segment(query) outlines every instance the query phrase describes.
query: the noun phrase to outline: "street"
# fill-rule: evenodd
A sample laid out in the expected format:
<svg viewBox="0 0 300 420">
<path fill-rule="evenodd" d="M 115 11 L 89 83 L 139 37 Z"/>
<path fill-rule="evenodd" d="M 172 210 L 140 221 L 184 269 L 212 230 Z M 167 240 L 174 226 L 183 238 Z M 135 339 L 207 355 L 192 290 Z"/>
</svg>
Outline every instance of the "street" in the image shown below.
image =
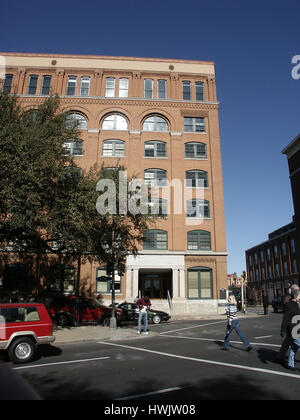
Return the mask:
<svg viewBox="0 0 300 420">
<path fill-rule="evenodd" d="M 193 401 L 227 399 L 235 400 L 242 399 L 262 400 L 271 399 L 281 400 L 298 399 L 300 392 L 300 373 L 289 371 L 276 362 L 276 356 L 281 344 L 282 339 L 279 334 L 282 314 L 271 314 L 270 315 L 241 319 L 241 329 L 254 347 L 251 353 L 246 352 L 238 336 L 233 331 L 230 351 L 222 352 L 220 346 L 224 337 L 226 324 L 226 320 L 177 321 L 158 325 L 149 325 L 150 330 L 158 333 L 154 336 L 142 337 L 127 340 L 54 345 L 42 350 L 42 357 L 29 364 L 17 366 L 5 361 L 6 365 L 18 372 L 39 394 L 43 399 L 52 400 L 175 400 L 188 400 Z"/>
</svg>

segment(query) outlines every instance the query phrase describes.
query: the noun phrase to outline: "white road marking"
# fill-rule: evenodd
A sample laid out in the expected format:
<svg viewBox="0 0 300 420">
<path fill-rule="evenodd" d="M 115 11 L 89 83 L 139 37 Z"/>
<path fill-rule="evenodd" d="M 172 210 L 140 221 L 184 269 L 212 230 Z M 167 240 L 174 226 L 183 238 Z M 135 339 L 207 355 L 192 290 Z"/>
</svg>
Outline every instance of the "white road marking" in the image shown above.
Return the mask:
<svg viewBox="0 0 300 420">
<path fill-rule="evenodd" d="M 85 359 L 70 361 L 61 362 L 42 364 L 36 365 L 32 365 L 24 366 L 13 368 L 13 370 L 29 369 L 39 367 L 55 366 L 60 365 L 71 364 L 76 363 L 80 363 L 92 361 L 109 359 L 111 357 L 101 357 L 97 358 Z"/>
<path fill-rule="evenodd" d="M 184 389 L 183 387 L 173 387 L 175 388 L 171 388 L 155 391 L 141 394 L 137 394 L 121 398 L 114 399 L 117 400 L 128 400 L 145 397 L 148 396 L 156 395 L 179 390 Z"/>
<path fill-rule="evenodd" d="M 178 335 L 164 335 L 164 337 L 177 338 L 181 338 L 191 340 L 209 341 L 214 342 L 219 341 L 217 342 L 222 342 L 225 340 L 223 339 L 217 339 L 219 338 L 212 339 L 208 338 L 190 337 Z M 265 346 L 276 347 L 280 348 L 282 346 L 280 345 L 273 344 L 267 343 L 259 343 L 253 342 L 255 343 L 251 343 L 251 345 L 256 345 Z M 230 343 L 237 344 L 243 344 L 243 343 L 238 341 L 234 341 L 230 340 Z"/>
<path fill-rule="evenodd" d="M 273 336 L 271 335 L 267 336 L 254 337 L 254 339 L 261 339 L 266 338 L 270 338 Z"/>
<path fill-rule="evenodd" d="M 141 348 L 123 345 L 113 343 L 103 342 L 98 342 L 98 344 L 112 346 L 138 351 L 155 354 L 172 358 L 181 359 L 201 363 L 221 366 L 244 370 L 273 375 L 286 377 L 290 377 L 295 379 L 300 380 L 300 375 L 293 374 L 258 368 L 250 367 L 251 366 L 236 365 L 228 363 L 196 358 L 184 356 L 168 353 L 156 351 L 148 349 Z"/>
<path fill-rule="evenodd" d="M 211 323 L 203 324 L 190 327 L 187 327 L 174 330 L 166 332 L 163 332 L 159 334 L 161 335 L 167 334 L 171 333 L 185 330 L 197 328 L 207 326 L 213 325 L 221 323 L 223 323 L 228 322 L 223 320 L 221 321 Z"/>
</svg>

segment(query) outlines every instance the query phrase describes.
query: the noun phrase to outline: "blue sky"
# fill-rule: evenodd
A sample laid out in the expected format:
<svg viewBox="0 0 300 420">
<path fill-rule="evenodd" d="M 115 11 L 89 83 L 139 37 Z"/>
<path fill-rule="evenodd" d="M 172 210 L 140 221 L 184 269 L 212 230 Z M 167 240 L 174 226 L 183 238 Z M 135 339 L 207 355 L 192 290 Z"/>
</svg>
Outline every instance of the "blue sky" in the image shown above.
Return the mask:
<svg viewBox="0 0 300 420">
<path fill-rule="evenodd" d="M 1 7 L 1 24 L 0 51 L 22 52 L 111 55 L 206 60 L 215 62 L 218 94 L 224 184 L 227 246 L 229 252 L 228 271 L 240 273 L 245 267 L 244 251 L 249 248 L 267 239 L 268 233 L 290 222 L 293 214 L 293 207 L 287 161 L 280 151 L 300 132 L 300 80 L 294 80 L 291 76 L 292 65 L 291 60 L 294 55 L 300 55 L 300 0 L 184 0 L 153 0 L 148 2 L 141 0 L 103 2 L 69 0 L 47 3 L 35 0 L 26 2 L 17 0 L 13 3 L 5 2 Z"/>
</svg>

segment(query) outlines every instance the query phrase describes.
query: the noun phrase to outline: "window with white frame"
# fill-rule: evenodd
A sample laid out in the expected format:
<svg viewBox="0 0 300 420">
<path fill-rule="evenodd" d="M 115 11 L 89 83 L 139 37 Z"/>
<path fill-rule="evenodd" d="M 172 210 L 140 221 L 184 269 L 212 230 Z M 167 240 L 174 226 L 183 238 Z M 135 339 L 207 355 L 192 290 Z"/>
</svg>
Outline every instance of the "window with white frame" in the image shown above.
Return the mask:
<svg viewBox="0 0 300 420">
<path fill-rule="evenodd" d="M 129 79 L 127 78 L 120 78 L 119 81 L 119 97 L 123 98 L 127 98 L 128 97 L 129 85 Z"/>
<path fill-rule="evenodd" d="M 107 272 L 106 267 L 100 267 L 96 269 L 96 293 L 103 294 L 110 294 L 112 291 L 112 276 L 107 274 Z M 115 270 L 115 292 L 117 293 L 121 293 L 121 278 L 118 274 L 118 270 L 116 268 Z"/>
<path fill-rule="evenodd" d="M 164 132 L 168 131 L 168 124 L 166 120 L 159 116 L 156 115 L 146 118 L 143 124 L 143 131 L 151 131 Z"/>
<path fill-rule="evenodd" d="M 109 77 L 111 78 L 106 78 L 106 84 L 105 97 L 114 97 L 115 95 L 115 78 L 113 78 Z"/>
<path fill-rule="evenodd" d="M 183 81 L 182 84 L 182 92 L 183 100 L 190 100 L 192 99 L 191 90 L 191 82 L 189 81 Z"/>
<path fill-rule="evenodd" d="M 161 141 L 149 141 L 144 143 L 144 156 L 147 157 L 165 157 L 167 156 L 167 152 L 166 143 Z"/>
<path fill-rule="evenodd" d="M 67 96 L 74 96 L 76 92 L 76 88 L 77 78 L 76 76 L 68 76 L 67 86 L 66 93 Z"/>
<path fill-rule="evenodd" d="M 145 79 L 144 82 L 144 98 L 147 99 L 153 99 L 153 80 L 151 79 Z"/>
<path fill-rule="evenodd" d="M 126 118 L 119 114 L 111 114 L 104 118 L 102 125 L 102 129 L 105 130 L 127 130 L 128 128 L 128 124 Z"/>
<path fill-rule="evenodd" d="M 66 117 L 67 128 L 77 127 L 79 129 L 83 130 L 87 129 L 87 123 L 86 118 L 82 115 L 78 113 L 71 113 Z"/>
<path fill-rule="evenodd" d="M 160 99 L 165 99 L 167 98 L 167 94 L 166 90 L 167 84 L 166 80 L 162 79 L 161 79 L 157 81 L 157 98 Z"/>
<path fill-rule="evenodd" d="M 184 132 L 196 133 L 201 132 L 205 132 L 205 119 L 202 117 L 184 117 Z"/>
<path fill-rule="evenodd" d="M 185 143 L 185 158 L 188 159 L 206 159 L 207 157 L 206 144 L 202 143 L 192 142 L 188 142 L 190 143 Z"/>
<path fill-rule="evenodd" d="M 102 156 L 105 157 L 124 157 L 125 155 L 125 141 L 114 139 L 109 139 L 111 140 L 107 140 L 103 141 L 103 145 Z"/>
<path fill-rule="evenodd" d="M 63 146 L 65 150 L 65 154 L 67 155 L 78 156 L 82 156 L 83 154 L 83 141 L 79 139 L 71 139 L 65 142 L 64 142 Z"/>
<path fill-rule="evenodd" d="M 80 96 L 89 96 L 90 86 L 90 77 L 86 76 L 82 76 L 81 78 L 80 89 Z"/>
</svg>

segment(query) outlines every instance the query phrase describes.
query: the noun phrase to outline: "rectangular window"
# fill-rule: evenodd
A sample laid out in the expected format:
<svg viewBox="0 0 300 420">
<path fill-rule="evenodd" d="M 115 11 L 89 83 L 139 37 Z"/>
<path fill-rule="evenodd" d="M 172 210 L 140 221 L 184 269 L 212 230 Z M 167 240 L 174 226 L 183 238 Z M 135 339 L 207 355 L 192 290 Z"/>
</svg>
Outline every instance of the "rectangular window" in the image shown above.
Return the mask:
<svg viewBox="0 0 300 420">
<path fill-rule="evenodd" d="M 127 98 L 128 97 L 129 83 L 129 79 L 127 78 L 120 78 L 119 81 L 119 97 Z"/>
<path fill-rule="evenodd" d="M 112 277 L 107 275 L 106 268 L 97 268 L 96 277 L 96 293 L 111 293 L 112 288 L 111 290 Z M 115 270 L 115 292 L 117 293 L 121 293 L 121 278 L 118 274 L 118 270 Z"/>
<path fill-rule="evenodd" d="M 145 79 L 144 82 L 144 98 L 149 99 L 153 99 L 153 80 L 151 79 Z"/>
<path fill-rule="evenodd" d="M 114 97 L 115 95 L 115 78 L 106 78 L 106 86 L 105 97 Z"/>
<path fill-rule="evenodd" d="M 12 74 L 6 74 L 3 83 L 2 88 L 2 92 L 8 93 L 8 95 L 11 91 L 12 86 L 13 76 Z"/>
<path fill-rule="evenodd" d="M 38 80 L 38 76 L 36 75 L 31 75 L 30 77 L 29 75 L 28 89 L 27 94 L 31 95 L 35 95 L 36 93 Z"/>
<path fill-rule="evenodd" d="M 205 119 L 202 117 L 184 117 L 184 132 L 196 133 L 201 132 L 205 132 Z"/>
<path fill-rule="evenodd" d="M 157 94 L 158 99 L 166 99 L 166 80 L 158 80 L 158 84 L 157 86 L 158 92 L 158 96 Z"/>
<path fill-rule="evenodd" d="M 82 78 L 81 76 L 80 92 L 80 96 L 89 96 L 90 84 L 90 77 L 84 76 Z"/>
<path fill-rule="evenodd" d="M 212 270 L 207 268 L 197 268 L 188 270 L 188 299 L 213 299 L 212 280 Z"/>
<path fill-rule="evenodd" d="M 191 82 L 189 81 L 183 81 L 182 84 L 182 90 L 183 100 L 191 100 Z"/>
<path fill-rule="evenodd" d="M 45 75 L 44 77 L 43 75 L 41 90 L 41 95 L 50 95 L 51 79 L 53 78 L 50 76 Z"/>
<path fill-rule="evenodd" d="M 196 100 L 199 101 L 204 101 L 204 83 L 202 82 L 195 82 L 196 94 Z"/>
<path fill-rule="evenodd" d="M 75 76 L 69 76 L 68 79 L 67 86 L 66 95 L 70 96 L 74 96 L 76 92 L 76 87 L 77 77 Z"/>
<path fill-rule="evenodd" d="M 295 246 L 295 241 L 292 237 L 290 244 L 291 242 L 291 253 L 293 253 L 293 255 L 296 251 Z"/>
</svg>

